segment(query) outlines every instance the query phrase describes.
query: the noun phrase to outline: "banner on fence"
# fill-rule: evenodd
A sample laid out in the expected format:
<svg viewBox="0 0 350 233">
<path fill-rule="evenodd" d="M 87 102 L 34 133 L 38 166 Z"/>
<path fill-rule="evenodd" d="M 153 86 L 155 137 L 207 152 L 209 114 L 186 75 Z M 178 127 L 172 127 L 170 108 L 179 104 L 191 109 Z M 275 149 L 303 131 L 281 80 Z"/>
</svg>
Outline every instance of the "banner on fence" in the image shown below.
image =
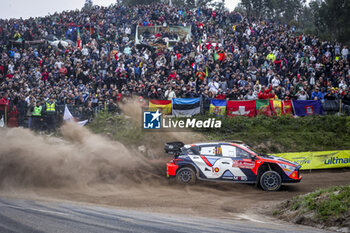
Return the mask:
<svg viewBox="0 0 350 233">
<path fill-rule="evenodd" d="M 171 113 L 171 109 L 172 107 L 171 100 L 150 100 L 149 103 L 149 111 L 155 111 L 159 110 L 162 113 L 166 115 L 172 114 Z"/>
<path fill-rule="evenodd" d="M 259 99 L 257 100 L 256 101 L 256 111 L 257 115 L 261 115 L 272 116 L 272 112 L 270 107 L 270 103 L 269 100 L 265 99 Z"/>
<path fill-rule="evenodd" d="M 172 114 L 177 116 L 178 115 L 192 115 L 199 114 L 200 112 L 200 98 L 186 98 L 188 99 L 182 98 L 174 98 L 172 101 Z"/>
<path fill-rule="evenodd" d="M 255 110 L 256 104 L 254 100 L 250 100 L 252 101 L 227 101 L 227 116 L 247 116 L 251 117 L 255 116 Z"/>
<path fill-rule="evenodd" d="M 283 112 L 282 101 L 280 100 L 270 100 L 270 104 L 273 114 L 273 115 L 280 116 L 284 113 Z"/>
<path fill-rule="evenodd" d="M 284 153 L 274 154 L 274 155 L 297 163 L 301 166 L 301 170 L 318 169 L 339 168 L 350 167 L 350 150 L 342 150 L 340 151 L 329 151 L 307 152 Z"/>
<path fill-rule="evenodd" d="M 218 116 L 225 116 L 226 114 L 226 100 L 223 100 L 211 99 L 210 110 L 210 114 L 214 114 Z"/>
<path fill-rule="evenodd" d="M 282 101 L 282 107 L 283 109 L 282 114 L 287 115 L 292 115 L 293 113 L 292 103 L 291 100 L 286 100 Z"/>
<path fill-rule="evenodd" d="M 323 114 L 323 109 L 320 101 L 318 100 L 293 100 L 292 103 L 295 115 L 299 116 L 314 115 Z"/>
</svg>

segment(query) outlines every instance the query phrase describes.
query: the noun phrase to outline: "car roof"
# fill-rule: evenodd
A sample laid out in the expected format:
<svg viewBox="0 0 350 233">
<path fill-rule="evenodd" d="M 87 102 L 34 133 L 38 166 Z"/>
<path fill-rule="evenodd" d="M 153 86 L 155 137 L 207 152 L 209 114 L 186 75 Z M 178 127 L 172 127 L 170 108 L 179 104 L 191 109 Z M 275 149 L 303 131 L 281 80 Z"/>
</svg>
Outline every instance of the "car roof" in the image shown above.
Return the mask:
<svg viewBox="0 0 350 233">
<path fill-rule="evenodd" d="M 230 144 L 245 145 L 242 141 L 221 141 L 217 142 L 208 142 L 196 143 L 185 145 L 185 146 L 189 147 L 196 146 L 211 145 L 226 144 Z"/>
</svg>

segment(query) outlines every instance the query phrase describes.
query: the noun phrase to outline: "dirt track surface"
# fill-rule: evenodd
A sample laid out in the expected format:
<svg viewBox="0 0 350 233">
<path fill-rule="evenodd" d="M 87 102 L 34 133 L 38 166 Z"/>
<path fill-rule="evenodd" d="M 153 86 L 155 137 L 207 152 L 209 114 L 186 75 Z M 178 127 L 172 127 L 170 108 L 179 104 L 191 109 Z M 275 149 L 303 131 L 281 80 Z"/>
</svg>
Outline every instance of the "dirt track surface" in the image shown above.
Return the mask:
<svg viewBox="0 0 350 233">
<path fill-rule="evenodd" d="M 101 185 L 92 186 L 84 190 L 64 189 L 51 189 L 33 188 L 29 190 L 23 190 L 19 189 L 11 190 L 1 190 L 0 195 L 41 200 L 50 200 L 54 199 L 65 200 L 126 208 L 130 209 L 154 212 L 203 216 L 227 219 L 233 218 L 245 213 L 251 213 L 264 212 L 265 207 L 269 208 L 270 206 L 299 194 L 310 192 L 318 188 L 328 187 L 338 185 L 350 184 L 349 178 L 350 174 L 350 170 L 340 170 L 342 171 L 318 172 L 304 173 L 302 182 L 298 184 L 283 185 L 281 191 L 275 192 L 265 192 L 256 188 L 252 185 L 223 183 L 203 183 L 192 186 L 182 186 L 171 183 L 125 186 Z"/>
</svg>

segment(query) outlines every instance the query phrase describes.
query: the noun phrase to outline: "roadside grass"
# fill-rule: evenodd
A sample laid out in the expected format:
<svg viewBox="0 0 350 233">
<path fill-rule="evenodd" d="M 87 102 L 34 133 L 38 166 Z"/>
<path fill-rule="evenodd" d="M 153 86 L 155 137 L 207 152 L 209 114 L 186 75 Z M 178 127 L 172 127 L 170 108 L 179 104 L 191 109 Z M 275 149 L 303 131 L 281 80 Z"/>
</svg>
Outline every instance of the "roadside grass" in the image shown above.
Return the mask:
<svg viewBox="0 0 350 233">
<path fill-rule="evenodd" d="M 266 153 L 309 151 L 335 150 L 346 149 L 350 149 L 350 117 L 342 117 L 330 115 L 326 116 L 320 116 L 293 118 L 286 116 L 275 117 L 259 116 L 251 118 L 242 117 L 224 118 L 217 118 L 222 120 L 222 125 L 221 129 L 210 129 L 200 130 L 211 140 L 241 140 L 252 146 L 261 152 Z M 197 117 L 204 119 L 211 115 Z"/>
<path fill-rule="evenodd" d="M 345 186 L 338 186 L 324 189 L 320 189 L 308 194 L 296 196 L 290 200 L 283 202 L 279 208 L 274 210 L 273 213 L 277 217 L 300 224 L 311 225 L 317 225 L 329 227 L 345 227 L 350 228 L 350 185 Z"/>
<path fill-rule="evenodd" d="M 141 145 L 142 140 L 145 136 L 142 130 L 140 125 L 136 123 L 130 118 L 128 118 L 123 115 L 115 115 L 110 113 L 104 112 L 100 112 L 94 119 L 92 122 L 88 124 L 88 128 L 93 132 L 98 134 L 102 134 L 114 140 L 119 141 L 124 144 Z"/>
</svg>

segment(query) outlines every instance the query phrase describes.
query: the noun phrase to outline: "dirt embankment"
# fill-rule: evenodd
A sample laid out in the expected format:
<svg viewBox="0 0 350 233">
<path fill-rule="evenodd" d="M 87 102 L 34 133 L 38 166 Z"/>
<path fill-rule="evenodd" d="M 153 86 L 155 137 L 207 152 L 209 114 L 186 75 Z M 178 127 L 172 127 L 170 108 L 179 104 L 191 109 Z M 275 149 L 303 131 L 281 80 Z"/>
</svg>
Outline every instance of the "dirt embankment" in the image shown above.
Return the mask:
<svg viewBox="0 0 350 233">
<path fill-rule="evenodd" d="M 350 185 L 346 185 L 344 186 L 337 186 L 319 190 L 306 194 L 297 196 L 289 200 L 283 202 L 275 208 L 273 215 L 281 219 L 295 223 L 319 227 L 345 232 L 350 232 Z"/>
</svg>

